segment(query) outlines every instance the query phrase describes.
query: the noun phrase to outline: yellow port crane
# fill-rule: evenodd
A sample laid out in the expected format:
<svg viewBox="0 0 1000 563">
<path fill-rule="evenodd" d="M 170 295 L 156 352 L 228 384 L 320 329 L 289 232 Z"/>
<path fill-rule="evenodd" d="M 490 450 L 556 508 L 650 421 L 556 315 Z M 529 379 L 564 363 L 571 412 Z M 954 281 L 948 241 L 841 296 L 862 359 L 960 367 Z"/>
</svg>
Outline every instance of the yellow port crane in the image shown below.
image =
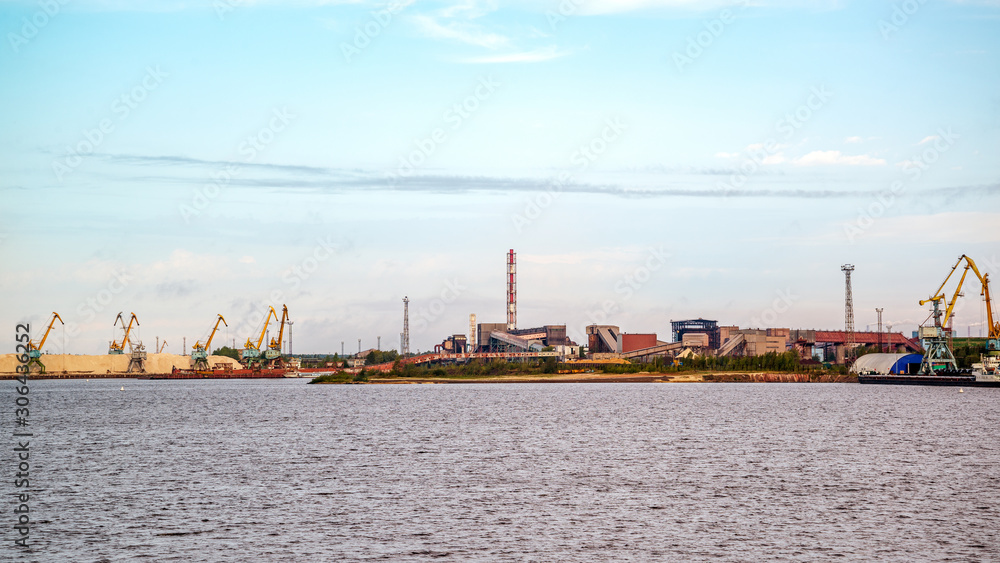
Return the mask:
<svg viewBox="0 0 1000 563">
<path fill-rule="evenodd" d="M 280 321 L 279 333 L 276 340 L 273 337 L 268 345 L 268 349 L 264 352 L 264 358 L 269 367 L 274 368 L 280 368 L 284 367 L 284 361 L 282 355 L 283 331 L 284 327 L 288 321 L 288 310 L 286 305 L 283 305 L 283 312 Z M 276 322 L 278 320 L 275 313 Z"/>
<path fill-rule="evenodd" d="M 31 366 L 36 365 L 39 367 L 40 373 L 45 374 L 45 367 L 40 358 L 42 354 L 42 350 L 49 334 L 53 327 L 56 320 L 63 324 L 65 324 L 57 312 L 52 312 L 53 317 L 39 342 L 29 340 L 28 347 L 28 357 L 29 355 L 28 367 L 30 372 Z"/>
<path fill-rule="evenodd" d="M 963 254 L 957 261 L 942 283 L 932 296 L 919 302 L 921 306 L 933 302 L 932 316 L 934 320 L 934 326 L 920 326 L 920 336 L 925 348 L 924 359 L 921 366 L 921 373 L 930 374 L 940 370 L 957 371 L 957 366 L 953 354 L 949 347 L 946 332 L 959 296 L 963 295 L 962 288 L 969 271 L 973 272 L 982 284 L 981 294 L 986 301 L 987 321 L 989 325 L 988 336 L 988 349 L 992 352 L 1000 351 L 1000 323 L 994 322 L 991 297 L 989 291 L 989 275 L 981 273 L 972 258 Z M 965 266 L 954 293 L 945 310 L 941 312 L 941 305 L 948 299 L 943 289 L 964 260 Z"/>
<path fill-rule="evenodd" d="M 268 315 L 264 321 L 262 329 L 255 343 L 249 336 L 241 354 L 241 359 L 244 365 L 248 367 L 259 364 L 261 360 L 261 352 L 260 348 L 264 341 L 269 322 L 272 317 L 278 322 L 278 317 L 273 307 L 269 305 L 269 311 Z"/>
<path fill-rule="evenodd" d="M 123 313 L 119 312 L 114 324 L 116 327 L 120 320 L 125 332 L 123 338 L 120 343 L 114 340 L 113 339 L 109 346 L 109 354 L 119 355 L 124 353 L 124 347 L 127 343 L 131 345 L 129 337 L 133 323 L 137 326 L 140 325 L 134 312 L 132 313 L 127 328 L 121 314 Z"/>
<path fill-rule="evenodd" d="M 193 350 L 191 356 L 194 369 L 209 369 L 208 358 L 212 341 L 217 330 L 220 322 L 229 327 L 222 315 L 218 313 L 218 317 L 212 330 L 205 344 L 203 346 L 200 340 L 193 346 Z"/>
</svg>

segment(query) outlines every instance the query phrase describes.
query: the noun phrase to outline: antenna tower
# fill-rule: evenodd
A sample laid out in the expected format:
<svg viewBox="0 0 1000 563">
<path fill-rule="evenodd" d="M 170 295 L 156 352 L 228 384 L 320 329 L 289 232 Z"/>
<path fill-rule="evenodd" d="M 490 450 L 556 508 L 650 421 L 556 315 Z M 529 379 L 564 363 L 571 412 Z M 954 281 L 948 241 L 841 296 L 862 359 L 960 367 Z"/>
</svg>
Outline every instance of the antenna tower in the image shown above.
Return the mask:
<svg viewBox="0 0 1000 563">
<path fill-rule="evenodd" d="M 854 315 L 851 279 L 851 274 L 855 268 L 853 264 L 844 264 L 841 269 L 845 272 L 845 349 L 845 364 L 849 365 L 853 364 L 856 352 L 855 345 Z"/>
</svg>

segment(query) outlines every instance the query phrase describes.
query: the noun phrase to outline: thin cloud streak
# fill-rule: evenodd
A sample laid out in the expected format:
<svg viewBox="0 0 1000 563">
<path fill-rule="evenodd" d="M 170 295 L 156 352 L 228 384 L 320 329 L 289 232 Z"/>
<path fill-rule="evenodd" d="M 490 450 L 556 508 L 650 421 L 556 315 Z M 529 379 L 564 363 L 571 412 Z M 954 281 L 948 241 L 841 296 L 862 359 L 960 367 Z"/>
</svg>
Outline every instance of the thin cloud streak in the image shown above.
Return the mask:
<svg viewBox="0 0 1000 563">
<path fill-rule="evenodd" d="M 564 193 L 605 195 L 626 198 L 661 198 L 682 197 L 705 198 L 800 199 L 806 200 L 829 199 L 874 198 L 886 190 L 733 189 L 665 187 L 661 188 L 631 187 L 627 184 L 569 182 L 554 191 L 552 177 L 527 178 L 432 174 L 425 174 L 399 179 L 390 185 L 381 171 L 256 163 L 251 165 L 237 162 L 213 161 L 177 156 L 101 155 L 109 161 L 130 165 L 163 164 L 174 166 L 189 166 L 209 169 L 231 165 L 240 165 L 261 172 L 284 173 L 284 176 L 233 178 L 228 185 L 251 188 L 302 189 L 328 193 L 340 193 L 354 191 L 388 191 L 415 193 L 459 194 L 464 193 L 533 193 L 549 191 Z M 935 196 L 953 199 L 971 196 L 988 197 L 1000 195 L 1000 183 L 987 185 L 963 186 L 911 192 L 915 197 Z M 164 174 L 148 174 L 140 176 L 111 175 L 113 179 L 152 183 L 193 184 L 192 177 Z M 712 175 L 721 171 L 711 170 Z"/>
</svg>

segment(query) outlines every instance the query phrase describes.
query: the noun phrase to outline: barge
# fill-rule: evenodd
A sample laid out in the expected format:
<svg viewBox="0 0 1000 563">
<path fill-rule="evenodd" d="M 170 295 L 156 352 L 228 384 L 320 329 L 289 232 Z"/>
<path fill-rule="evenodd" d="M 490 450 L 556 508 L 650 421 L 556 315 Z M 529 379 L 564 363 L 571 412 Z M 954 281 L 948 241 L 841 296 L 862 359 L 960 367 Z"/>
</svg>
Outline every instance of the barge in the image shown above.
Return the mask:
<svg viewBox="0 0 1000 563">
<path fill-rule="evenodd" d="M 170 373 L 148 375 L 148 379 L 160 380 L 165 379 L 247 379 L 291 377 L 290 371 L 282 368 L 274 369 L 214 369 L 202 370 L 174 368 Z"/>
<path fill-rule="evenodd" d="M 858 383 L 863 384 L 915 385 L 939 386 L 984 387 L 1000 387 L 1000 379 L 993 375 L 953 372 L 937 375 L 901 374 L 858 374 Z"/>
</svg>

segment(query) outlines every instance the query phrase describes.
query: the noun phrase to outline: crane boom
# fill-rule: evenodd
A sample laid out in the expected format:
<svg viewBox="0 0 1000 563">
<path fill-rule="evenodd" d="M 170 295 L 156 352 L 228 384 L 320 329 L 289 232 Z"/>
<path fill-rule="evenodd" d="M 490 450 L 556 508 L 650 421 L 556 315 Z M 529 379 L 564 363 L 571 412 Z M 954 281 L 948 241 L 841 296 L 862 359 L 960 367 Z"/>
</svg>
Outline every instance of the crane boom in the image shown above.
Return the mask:
<svg viewBox="0 0 1000 563">
<path fill-rule="evenodd" d="M 268 348 L 278 351 L 280 354 L 281 346 L 283 339 L 283 330 L 285 325 L 288 320 L 288 313 L 287 306 L 283 304 L 283 313 L 280 322 L 279 334 L 277 339 L 272 338 Z"/>
<path fill-rule="evenodd" d="M 983 291 L 981 294 L 988 295 L 988 274 L 985 275 L 981 274 L 973 259 L 967 255 L 963 254 L 957 261 L 940 286 L 930 298 L 919 301 L 920 305 L 922 306 L 929 302 L 937 301 L 944 302 L 947 298 L 944 292 L 944 288 L 959 266 L 965 261 L 966 265 L 954 294 L 945 312 L 944 317 L 946 323 L 951 316 L 958 298 L 961 294 L 961 290 L 969 270 L 971 269 L 983 285 Z M 993 322 L 992 317 L 992 308 L 989 298 L 987 302 L 988 315 L 992 329 Z"/>
<path fill-rule="evenodd" d="M 119 320 L 121 320 L 123 328 L 125 328 L 125 333 L 120 344 L 116 341 L 112 341 L 109 351 L 110 354 L 119 354 L 123 353 L 124 346 L 129 342 L 129 335 L 134 322 L 135 326 L 140 326 L 134 311 L 126 328 L 121 311 L 117 317 L 114 324 L 117 325 Z"/>
<path fill-rule="evenodd" d="M 218 317 L 209 337 L 206 342 L 202 348 L 200 341 L 196 342 L 193 348 L 197 350 L 200 348 L 210 349 L 211 343 L 218 328 L 220 322 L 224 324 L 228 327 L 228 323 L 227 323 L 222 315 L 218 313 Z"/>
<path fill-rule="evenodd" d="M 981 293 L 986 301 L 986 306 L 987 320 L 989 324 L 988 338 L 991 340 L 1000 340 L 1000 322 L 994 320 L 989 289 L 989 274 L 985 274 L 983 277 L 983 288 Z"/>
<path fill-rule="evenodd" d="M 126 342 L 130 343 L 129 337 L 133 322 L 135 322 L 135 326 L 139 327 L 139 324 L 136 315 L 133 313 L 131 313 L 130 321 L 123 338 L 123 347 Z"/>
<path fill-rule="evenodd" d="M 982 284 L 981 295 L 985 298 L 988 327 L 988 338 L 992 340 L 1000 339 L 1000 323 L 994 319 L 991 296 L 989 290 L 989 273 L 982 274 L 973 259 L 963 253 L 933 296 L 926 300 L 919 301 L 921 305 L 931 301 L 939 300 L 943 301 L 946 297 L 942 290 L 963 260 L 966 264 L 962 277 L 945 313 L 946 322 L 952 313 L 967 273 L 971 269 Z"/>
<path fill-rule="evenodd" d="M 246 344 L 246 348 L 253 348 L 251 349 L 259 350 L 265 338 L 268 325 L 272 315 L 278 322 L 278 317 L 272 305 L 270 306 L 268 315 L 255 345 L 249 337 Z"/>
<path fill-rule="evenodd" d="M 41 373 L 45 373 L 45 367 L 41 360 L 42 350 L 49 334 L 53 327 L 56 320 L 58 319 L 60 323 L 65 324 L 57 312 L 53 312 L 53 317 L 38 344 L 29 339 L 28 346 L 28 363 L 29 371 L 33 366 L 37 365 Z"/>
<path fill-rule="evenodd" d="M 54 322 L 58 319 L 60 323 L 65 324 L 57 312 L 53 312 L 53 317 L 50 322 L 44 334 L 39 343 L 35 344 L 33 341 L 29 341 L 29 350 L 40 350 L 43 348 L 48 336 L 54 325 Z"/>
<path fill-rule="evenodd" d="M 927 299 L 920 301 L 920 306 L 933 301 L 934 327 L 921 327 L 921 335 L 926 350 L 921 369 L 922 374 L 932 373 L 936 369 L 957 369 L 957 364 L 947 342 L 946 332 L 958 298 L 963 295 L 962 289 L 970 269 L 982 284 L 981 295 L 985 298 L 988 326 L 988 336 L 987 347 L 994 356 L 1000 347 L 1000 324 L 995 321 L 993 315 L 992 301 L 989 290 L 989 275 L 981 272 L 973 259 L 967 255 L 962 254 L 937 290 Z M 964 260 L 965 266 L 953 295 L 949 302 L 943 289 Z M 939 306 L 948 305 L 942 313 Z"/>
</svg>

